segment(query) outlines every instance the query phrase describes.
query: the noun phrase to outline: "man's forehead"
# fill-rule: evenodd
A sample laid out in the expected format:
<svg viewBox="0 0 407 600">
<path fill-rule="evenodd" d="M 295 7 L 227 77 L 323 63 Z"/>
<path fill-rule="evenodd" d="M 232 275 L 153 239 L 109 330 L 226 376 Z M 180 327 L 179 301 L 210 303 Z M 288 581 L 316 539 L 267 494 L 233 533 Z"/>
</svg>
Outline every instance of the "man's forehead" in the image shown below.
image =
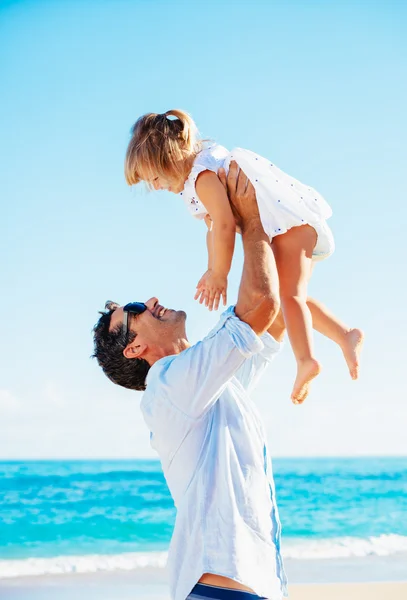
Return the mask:
<svg viewBox="0 0 407 600">
<path fill-rule="evenodd" d="M 123 305 L 112 312 L 109 329 L 109 332 L 113 330 L 123 323 Z"/>
</svg>

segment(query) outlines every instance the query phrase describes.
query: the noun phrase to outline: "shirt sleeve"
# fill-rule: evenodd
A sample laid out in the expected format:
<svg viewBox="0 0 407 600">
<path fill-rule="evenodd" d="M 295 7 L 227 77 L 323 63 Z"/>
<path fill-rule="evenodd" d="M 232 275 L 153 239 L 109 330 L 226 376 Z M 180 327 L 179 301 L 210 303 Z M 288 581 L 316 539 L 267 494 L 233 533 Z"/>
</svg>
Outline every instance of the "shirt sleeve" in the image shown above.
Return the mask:
<svg viewBox="0 0 407 600">
<path fill-rule="evenodd" d="M 265 344 L 253 331 L 250 326 L 239 319 L 234 312 L 234 308 L 230 308 L 222 316 L 219 324 L 215 330 L 204 339 L 186 350 L 176 357 L 161 374 L 160 384 L 172 404 L 192 418 L 199 418 L 216 402 L 227 384 L 246 360 L 263 350 Z"/>
<path fill-rule="evenodd" d="M 265 370 L 279 352 L 281 350 L 282 344 L 276 341 L 270 334 L 266 332 L 260 338 L 263 344 L 263 348 L 258 353 L 253 355 L 245 361 L 236 373 L 236 377 L 247 392 L 249 393 L 254 389 Z"/>
<path fill-rule="evenodd" d="M 201 172 L 207 171 L 211 171 L 217 174 L 218 166 L 216 161 L 211 152 L 211 148 L 206 148 L 198 154 L 193 165 L 190 173 L 186 182 L 182 194 L 185 202 L 190 213 L 196 219 L 203 220 L 208 212 L 199 198 L 196 188 L 196 181 Z"/>
</svg>

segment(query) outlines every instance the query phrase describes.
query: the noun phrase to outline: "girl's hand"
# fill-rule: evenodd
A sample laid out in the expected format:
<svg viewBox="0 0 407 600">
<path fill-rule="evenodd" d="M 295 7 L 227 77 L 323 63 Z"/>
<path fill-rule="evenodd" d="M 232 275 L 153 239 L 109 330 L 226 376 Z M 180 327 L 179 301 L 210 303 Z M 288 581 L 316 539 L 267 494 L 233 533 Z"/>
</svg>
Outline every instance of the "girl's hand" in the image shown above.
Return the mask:
<svg viewBox="0 0 407 600">
<path fill-rule="evenodd" d="M 226 305 L 227 299 L 227 276 L 215 272 L 211 269 L 208 269 L 198 283 L 194 300 L 199 300 L 200 304 L 205 303 L 205 306 L 209 308 L 210 311 L 218 309 L 221 298 L 223 298 L 223 304 Z"/>
</svg>

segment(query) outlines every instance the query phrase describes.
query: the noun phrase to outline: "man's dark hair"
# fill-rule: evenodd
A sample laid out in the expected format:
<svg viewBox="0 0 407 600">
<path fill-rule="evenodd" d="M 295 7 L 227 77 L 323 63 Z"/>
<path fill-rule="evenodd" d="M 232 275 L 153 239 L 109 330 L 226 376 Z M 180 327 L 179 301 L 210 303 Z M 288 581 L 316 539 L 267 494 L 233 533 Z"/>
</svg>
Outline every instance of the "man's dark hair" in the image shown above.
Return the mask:
<svg viewBox="0 0 407 600">
<path fill-rule="evenodd" d="M 123 351 L 127 345 L 135 339 L 136 333 L 129 331 L 126 339 L 122 326 L 117 327 L 113 330 L 109 331 L 112 313 L 120 306 L 118 304 L 110 301 L 105 304 L 106 312 L 100 312 L 101 316 L 98 321 L 93 330 L 94 336 L 94 356 L 106 375 L 113 383 L 134 390 L 142 391 L 146 389 L 146 385 L 145 381 L 150 367 L 149 363 L 144 359 L 140 358 L 128 359 L 124 356 Z"/>
</svg>

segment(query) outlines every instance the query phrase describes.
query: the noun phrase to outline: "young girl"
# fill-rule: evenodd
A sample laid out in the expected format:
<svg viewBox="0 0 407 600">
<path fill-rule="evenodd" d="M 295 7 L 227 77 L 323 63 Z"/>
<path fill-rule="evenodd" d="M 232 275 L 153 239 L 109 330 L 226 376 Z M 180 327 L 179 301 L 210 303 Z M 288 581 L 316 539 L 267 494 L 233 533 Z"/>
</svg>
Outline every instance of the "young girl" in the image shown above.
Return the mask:
<svg viewBox="0 0 407 600">
<path fill-rule="evenodd" d="M 319 193 L 288 175 L 264 158 L 250 151 L 237 148 L 230 152 L 221 146 L 200 140 L 195 124 L 188 114 L 180 110 L 170 110 L 163 114 L 148 113 L 137 120 L 132 130 L 132 137 L 128 146 L 125 164 L 125 176 L 129 186 L 144 181 L 156 190 L 167 190 L 181 196 L 191 214 L 196 218 L 205 220 L 207 227 L 208 269 L 198 283 L 195 299 L 205 303 L 210 309 L 217 309 L 221 298 L 226 305 L 227 276 L 230 270 L 235 243 L 236 225 L 225 189 L 217 176 L 219 168 L 227 169 L 231 160 L 236 161 L 255 188 L 261 222 L 273 248 L 279 280 L 275 282 L 280 295 L 282 309 L 288 333 L 297 363 L 297 375 L 291 396 L 294 403 L 301 403 L 307 395 L 310 381 L 320 373 L 320 365 L 314 356 L 311 329 L 315 329 L 339 344 L 344 354 L 352 379 L 358 379 L 359 355 L 363 340 L 362 330 L 349 328 L 334 317 L 324 306 L 307 297 L 307 287 L 314 262 L 329 257 L 334 249 L 333 236 L 325 220 L 332 214 L 329 206 Z"/>
</svg>

